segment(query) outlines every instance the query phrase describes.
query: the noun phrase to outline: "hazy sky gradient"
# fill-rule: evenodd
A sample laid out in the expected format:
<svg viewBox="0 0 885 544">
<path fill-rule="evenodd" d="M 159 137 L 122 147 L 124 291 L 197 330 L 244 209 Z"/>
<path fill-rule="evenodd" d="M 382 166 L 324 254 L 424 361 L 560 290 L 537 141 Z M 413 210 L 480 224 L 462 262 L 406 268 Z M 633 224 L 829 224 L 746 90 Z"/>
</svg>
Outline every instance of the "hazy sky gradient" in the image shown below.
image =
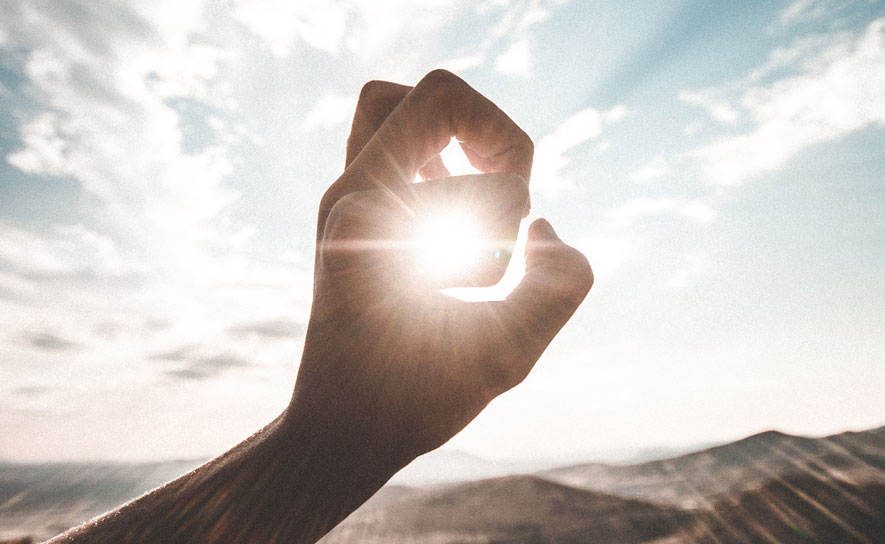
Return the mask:
<svg viewBox="0 0 885 544">
<path fill-rule="evenodd" d="M 535 215 L 548 217 L 566 240 L 585 251 L 598 276 L 589 298 L 524 383 L 495 402 L 448 446 L 488 457 L 546 457 L 625 448 L 729 439 L 772 427 L 791 432 L 819 434 L 885 423 L 885 1 L 804 0 L 788 2 L 581 2 L 576 0 L 282 1 L 103 2 L 0 0 L 0 378 L 0 459 L 156 459 L 217 454 L 265 424 L 284 407 L 291 393 L 309 310 L 315 209 L 321 194 L 341 171 L 350 119 L 361 84 L 373 78 L 413 84 L 431 68 L 448 67 L 501 106 L 537 143 L 532 186 Z"/>
</svg>

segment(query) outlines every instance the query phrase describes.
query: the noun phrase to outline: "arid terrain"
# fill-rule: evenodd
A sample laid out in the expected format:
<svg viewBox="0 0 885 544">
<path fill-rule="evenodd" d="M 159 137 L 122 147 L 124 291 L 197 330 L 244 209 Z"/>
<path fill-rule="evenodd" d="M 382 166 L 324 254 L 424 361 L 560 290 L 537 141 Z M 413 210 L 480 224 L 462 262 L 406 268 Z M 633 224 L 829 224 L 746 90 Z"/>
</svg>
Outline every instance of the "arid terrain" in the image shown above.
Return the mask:
<svg viewBox="0 0 885 544">
<path fill-rule="evenodd" d="M 531 543 L 535 542 L 580 543 L 608 542 L 652 544 L 790 542 L 877 543 L 885 541 L 885 426 L 861 432 L 850 432 L 822 438 L 801 437 L 770 431 L 727 444 L 669 458 L 628 465 L 589 463 L 528 474 L 512 474 L 457 483 L 426 485 L 389 484 L 324 539 L 322 543 Z M 17 538 L 44 539 L 135 496 L 198 464 L 196 460 L 168 463 L 133 465 L 68 464 L 42 465 L 0 464 L 0 542 Z"/>
</svg>

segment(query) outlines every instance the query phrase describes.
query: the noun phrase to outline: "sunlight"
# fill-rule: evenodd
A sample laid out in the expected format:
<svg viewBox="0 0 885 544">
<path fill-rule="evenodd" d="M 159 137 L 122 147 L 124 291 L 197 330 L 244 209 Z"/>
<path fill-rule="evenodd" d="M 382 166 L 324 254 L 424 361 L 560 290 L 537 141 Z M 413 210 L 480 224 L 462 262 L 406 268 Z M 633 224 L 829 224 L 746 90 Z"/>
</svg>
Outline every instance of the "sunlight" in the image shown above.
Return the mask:
<svg viewBox="0 0 885 544">
<path fill-rule="evenodd" d="M 414 221 L 408 226 L 409 233 L 404 239 L 408 240 L 416 278 L 427 287 L 441 289 L 444 294 L 468 301 L 498 300 L 506 296 L 522 276 L 522 266 L 510 266 L 517 242 L 525 233 L 521 225 L 521 216 L 528 200 L 528 189 L 523 179 L 515 174 L 494 173 L 461 176 L 425 181 L 412 186 L 420 202 L 415 209 Z M 516 260 L 518 264 L 522 262 L 520 248 Z"/>
<path fill-rule="evenodd" d="M 482 230 L 468 214 L 458 210 L 448 210 L 434 214 L 418 226 L 415 239 L 418 273 L 434 282 L 443 282 L 469 275 L 481 260 L 484 246 L 489 244 L 482 239 Z"/>
<path fill-rule="evenodd" d="M 453 137 L 447 146 L 439 154 L 440 157 L 452 176 L 476 174 L 481 172 L 472 166 L 464 153 L 457 139 Z"/>
</svg>

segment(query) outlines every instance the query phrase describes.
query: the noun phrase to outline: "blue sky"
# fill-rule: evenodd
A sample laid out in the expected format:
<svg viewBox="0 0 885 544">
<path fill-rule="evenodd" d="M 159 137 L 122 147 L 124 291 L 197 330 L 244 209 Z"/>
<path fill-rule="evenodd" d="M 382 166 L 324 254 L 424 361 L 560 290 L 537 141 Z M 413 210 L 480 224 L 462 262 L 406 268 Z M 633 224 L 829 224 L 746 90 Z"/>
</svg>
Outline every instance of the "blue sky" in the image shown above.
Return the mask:
<svg viewBox="0 0 885 544">
<path fill-rule="evenodd" d="M 730 439 L 768 428 L 818 434 L 883 424 L 885 413 L 885 2 L 809 0 L 777 2 L 580 2 L 576 0 L 400 1 L 27 2 L 0 0 L 0 314 L 0 459 L 37 460 L 176 458 L 220 453 L 276 416 L 290 397 L 309 309 L 314 213 L 320 195 L 341 171 L 349 122 L 361 84 L 372 78 L 415 84 L 431 68 L 448 67 L 501 106 L 536 141 L 532 213 L 549 218 L 567 241 L 585 251 L 598 276 L 589 298 L 524 383 L 499 399 L 447 446 L 489 457 L 555 457 L 639 447 Z"/>
</svg>

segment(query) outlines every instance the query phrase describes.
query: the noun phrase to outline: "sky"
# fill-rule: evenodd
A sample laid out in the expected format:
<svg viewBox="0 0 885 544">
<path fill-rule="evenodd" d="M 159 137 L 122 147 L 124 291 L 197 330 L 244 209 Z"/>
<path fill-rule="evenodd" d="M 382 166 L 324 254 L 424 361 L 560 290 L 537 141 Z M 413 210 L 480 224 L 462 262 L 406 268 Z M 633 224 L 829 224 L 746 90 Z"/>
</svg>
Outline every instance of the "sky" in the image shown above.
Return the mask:
<svg viewBox="0 0 885 544">
<path fill-rule="evenodd" d="M 343 169 L 345 140 L 360 87 L 371 78 L 413 84 L 432 68 L 448 68 L 496 103 L 532 137 L 536 146 L 531 184 L 534 216 L 549 218 L 564 240 L 585 252 L 597 275 L 593 291 L 523 384 L 498 399 L 446 447 L 492 459 L 594 456 L 600 452 L 728 440 L 766 429 L 818 435 L 885 424 L 885 1 L 860 0 L 609 2 L 566 0 L 289 1 L 265 0 L 117 2 L 0 0 L 0 403 L 0 459 L 21 461 L 152 460 L 217 455 L 272 420 L 291 396 L 310 307 L 315 210 L 321 195 Z M 462 171 L 464 160 L 451 153 L 453 172 Z"/>
</svg>

